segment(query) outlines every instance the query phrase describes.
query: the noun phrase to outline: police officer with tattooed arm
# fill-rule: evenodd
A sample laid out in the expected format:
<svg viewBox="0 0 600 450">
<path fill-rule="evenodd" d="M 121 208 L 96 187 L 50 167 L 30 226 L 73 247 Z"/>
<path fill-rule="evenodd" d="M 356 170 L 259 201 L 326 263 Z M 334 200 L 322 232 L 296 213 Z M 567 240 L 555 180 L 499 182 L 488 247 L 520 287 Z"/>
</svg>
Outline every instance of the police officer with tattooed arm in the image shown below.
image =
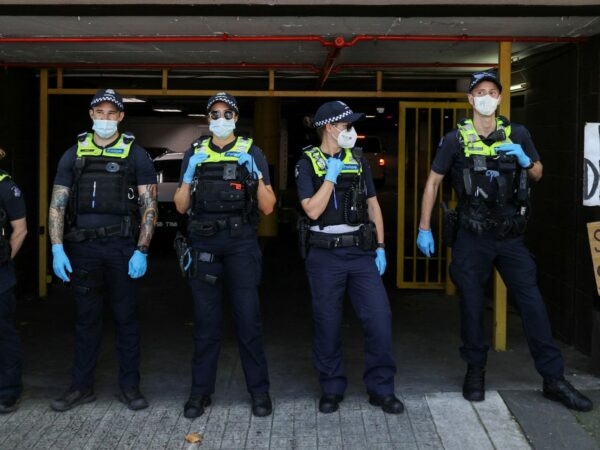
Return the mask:
<svg viewBox="0 0 600 450">
<path fill-rule="evenodd" d="M 54 274 L 64 282 L 71 282 L 76 305 L 75 352 L 70 386 L 63 395 L 50 403 L 54 411 L 66 411 L 80 404 L 94 401 L 94 373 L 100 353 L 102 334 L 103 290 L 108 292 L 115 321 L 117 338 L 119 399 L 131 410 L 144 409 L 149 405 L 139 389 L 140 344 L 139 327 L 136 316 L 136 280 L 145 274 L 147 267 L 147 256 L 157 217 L 157 179 L 153 163 L 145 150 L 136 143 L 133 134 L 118 131 L 119 123 L 124 119 L 124 106 L 122 96 L 112 89 L 102 89 L 97 92 L 90 103 L 89 114 L 93 124 L 93 133 L 86 132 L 79 135 L 76 144 L 67 150 L 60 159 L 54 183 L 49 211 L 49 232 L 52 245 Z"/>
<path fill-rule="evenodd" d="M 270 381 L 263 345 L 263 336 L 258 289 L 261 276 L 262 257 L 257 235 L 258 213 L 269 214 L 273 211 L 276 200 L 270 181 L 267 161 L 261 149 L 254 144 L 252 139 L 234 135 L 239 115 L 237 100 L 227 92 L 220 92 L 208 99 L 207 108 L 210 136 L 204 136 L 194 141 L 182 160 L 180 183 L 174 198 L 176 208 L 180 213 L 189 215 L 187 234 L 187 251 L 179 247 L 181 265 L 192 291 L 194 310 L 194 353 L 192 363 L 192 385 L 189 399 L 184 406 L 184 416 L 191 419 L 200 416 L 211 403 L 211 396 L 214 392 L 221 341 L 222 303 L 223 291 L 226 287 L 232 307 L 241 361 L 247 390 L 250 394 L 252 414 L 256 416 L 269 416 L 273 410 L 269 392 Z"/>
<path fill-rule="evenodd" d="M 368 163 L 358 148 L 354 148 L 357 136 L 353 123 L 363 117 L 363 113 L 355 113 L 342 101 L 332 101 L 321 105 L 314 117 L 314 125 L 321 139 L 320 146 L 307 148 L 296 166 L 296 182 L 300 202 L 306 217 L 299 220 L 300 246 L 306 248 L 305 265 L 311 290 L 314 328 L 313 347 L 314 365 L 318 372 L 321 391 L 319 411 L 326 414 L 337 411 L 347 386 L 342 357 L 341 330 L 344 300 L 347 293 L 364 330 L 365 338 L 365 368 L 363 378 L 370 403 L 387 413 L 398 414 L 404 411 L 403 403 L 394 395 L 396 366 L 393 358 L 392 343 L 391 309 L 382 278 L 386 265 L 383 218 Z"/>
<path fill-rule="evenodd" d="M 501 99 L 502 86 L 494 71 L 473 73 L 466 98 L 473 107 L 473 118 L 460 121 L 456 129 L 446 134 L 441 141 L 431 167 L 423 194 L 417 244 L 420 251 L 428 257 L 436 251 L 431 228 L 431 218 L 439 188 L 445 176 L 449 174 L 458 198 L 456 235 L 452 248 L 450 275 L 458 289 L 460 297 L 461 331 L 462 345 L 459 353 L 468 366 L 463 385 L 463 397 L 470 401 L 483 401 L 485 397 L 485 370 L 489 346 L 485 337 L 484 319 L 486 285 L 495 266 L 513 296 L 521 316 L 526 337 L 537 371 L 543 378 L 543 395 L 574 410 L 591 411 L 593 403 L 572 386 L 564 377 L 564 362 L 560 351 L 553 340 L 549 319 L 537 282 L 535 261 L 525 245 L 523 236 L 529 215 L 529 182 L 541 180 L 543 167 L 529 132 L 526 128 L 494 114 Z"/>
<path fill-rule="evenodd" d="M 22 380 L 22 362 L 21 343 L 15 325 L 14 317 L 16 306 L 16 298 L 14 292 L 16 277 L 13 260 L 19 251 L 27 234 L 26 213 L 26 207 L 24 199 L 20 190 L 8 173 L 0 169 L 0 414 L 10 413 L 16 409 L 23 389 Z M 0 159 L 4 158 L 5 152 L 0 148 Z"/>
</svg>

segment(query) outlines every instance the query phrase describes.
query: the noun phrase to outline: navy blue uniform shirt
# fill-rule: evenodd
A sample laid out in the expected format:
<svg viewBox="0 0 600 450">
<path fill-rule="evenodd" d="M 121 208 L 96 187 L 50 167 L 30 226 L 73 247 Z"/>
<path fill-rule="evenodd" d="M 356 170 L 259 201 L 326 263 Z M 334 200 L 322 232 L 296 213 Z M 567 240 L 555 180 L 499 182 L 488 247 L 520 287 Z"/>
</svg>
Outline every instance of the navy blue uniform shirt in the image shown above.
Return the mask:
<svg viewBox="0 0 600 450">
<path fill-rule="evenodd" d="M 305 199 L 310 198 L 314 195 L 317 190 L 313 183 L 313 178 L 315 174 L 312 163 L 307 157 L 303 155 L 296 164 L 295 173 L 297 187 L 298 193 L 298 197 L 301 202 Z M 369 163 L 364 157 L 360 157 L 360 161 L 362 168 L 362 178 L 365 183 L 367 191 L 367 198 L 371 198 L 376 196 L 376 192 Z M 335 207 L 331 198 L 327 208 Z M 340 152 L 333 156 L 339 158 L 344 154 L 341 150 Z M 326 158 L 332 157 L 324 153 L 323 152 Z"/>
<path fill-rule="evenodd" d="M 131 147 L 127 160 L 128 167 L 136 186 L 142 185 L 157 184 L 157 175 L 152 161 L 145 149 L 134 142 Z M 67 187 L 72 190 L 76 174 L 75 169 L 75 163 L 77 156 L 77 143 L 64 153 L 59 162 L 54 182 L 54 184 Z M 82 214 L 77 216 L 77 226 L 80 228 L 95 228 L 118 224 L 122 221 L 122 216 L 106 214 Z M 110 147 L 110 144 L 104 148 Z"/>
<path fill-rule="evenodd" d="M 445 135 L 440 142 L 434 159 L 432 163 L 431 169 L 438 174 L 447 175 L 453 167 L 460 170 L 467 167 L 467 163 L 462 146 L 459 141 L 459 131 L 456 128 Z M 525 127 L 519 124 L 511 123 L 511 132 L 509 137 L 512 142 L 521 145 L 526 155 L 530 157 L 532 161 L 539 161 L 540 157 L 529 132 Z M 486 144 L 490 145 L 494 142 L 485 142 Z"/>
</svg>

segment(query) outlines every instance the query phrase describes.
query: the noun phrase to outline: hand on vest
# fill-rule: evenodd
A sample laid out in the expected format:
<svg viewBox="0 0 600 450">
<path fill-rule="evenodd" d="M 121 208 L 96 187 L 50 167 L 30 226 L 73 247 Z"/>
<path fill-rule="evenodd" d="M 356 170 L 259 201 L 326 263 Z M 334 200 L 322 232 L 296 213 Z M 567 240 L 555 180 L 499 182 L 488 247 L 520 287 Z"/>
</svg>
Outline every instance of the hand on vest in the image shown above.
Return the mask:
<svg viewBox="0 0 600 450">
<path fill-rule="evenodd" d="M 188 162 L 188 166 L 183 176 L 183 182 L 190 184 L 192 183 L 195 172 L 197 166 L 202 164 L 208 157 L 208 154 L 204 152 L 198 152 L 191 156 Z"/>
<path fill-rule="evenodd" d="M 419 249 L 425 256 L 429 257 L 434 254 L 435 248 L 433 236 L 431 230 L 421 230 L 419 227 L 419 231 L 416 242 Z"/>
<path fill-rule="evenodd" d="M 128 273 L 130 277 L 135 279 L 141 277 L 145 274 L 147 267 L 147 255 L 143 253 L 136 249 L 129 261 L 129 268 Z"/>
<path fill-rule="evenodd" d="M 387 263 L 386 260 L 385 251 L 383 248 L 380 248 L 376 249 L 376 254 L 375 263 L 379 272 L 380 276 L 384 274 L 386 267 Z"/>
<path fill-rule="evenodd" d="M 506 155 L 512 155 L 516 157 L 520 166 L 526 168 L 530 166 L 532 162 L 531 158 L 525 154 L 523 149 L 520 144 L 511 143 L 513 144 L 504 144 L 496 148 L 496 152 L 497 151 L 505 152 Z"/>
<path fill-rule="evenodd" d="M 339 159 L 334 157 L 327 158 L 327 171 L 325 176 L 325 180 L 329 181 L 336 184 L 337 178 L 344 166 L 344 162 Z"/>
<path fill-rule="evenodd" d="M 52 244 L 53 262 L 53 268 L 54 272 L 58 278 L 65 282 L 69 282 L 70 278 L 69 274 L 73 271 L 69 260 L 64 250 L 63 244 Z"/>
<path fill-rule="evenodd" d="M 258 168 L 252 155 L 242 152 L 238 160 L 238 165 L 245 166 L 248 171 L 253 174 L 256 179 L 262 179 L 262 173 Z"/>
</svg>

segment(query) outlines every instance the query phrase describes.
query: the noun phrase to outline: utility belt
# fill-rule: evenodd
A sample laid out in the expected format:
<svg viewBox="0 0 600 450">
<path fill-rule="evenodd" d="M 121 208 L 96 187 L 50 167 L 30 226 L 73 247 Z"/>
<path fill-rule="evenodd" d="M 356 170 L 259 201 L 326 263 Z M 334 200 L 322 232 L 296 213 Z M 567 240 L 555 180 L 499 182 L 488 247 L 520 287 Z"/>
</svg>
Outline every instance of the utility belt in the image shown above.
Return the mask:
<svg viewBox="0 0 600 450">
<path fill-rule="evenodd" d="M 200 279 L 210 284 L 214 284 L 218 281 L 218 277 L 214 275 L 208 274 L 202 271 L 202 263 L 222 262 L 223 258 L 217 255 L 199 250 L 188 246 L 186 238 L 178 231 L 174 241 L 174 247 L 182 276 L 185 278 L 193 278 Z"/>
<path fill-rule="evenodd" d="M 124 237 L 129 237 L 133 236 L 133 229 L 131 222 L 131 218 L 128 216 L 123 218 L 122 223 L 103 227 L 90 229 L 72 228 L 64 235 L 64 241 L 77 243 L 93 239 L 117 236 Z"/>
<path fill-rule="evenodd" d="M 372 250 L 376 249 L 376 245 L 375 228 L 373 223 L 370 222 L 363 225 L 356 231 L 350 233 L 334 234 L 310 231 L 308 238 L 308 246 L 313 247 L 331 249 L 345 247 L 357 247 L 363 250 Z"/>
<path fill-rule="evenodd" d="M 245 222 L 241 216 L 235 216 L 226 218 L 213 220 L 195 219 L 188 220 L 188 234 L 202 236 L 211 236 L 222 230 L 231 230 L 231 237 L 242 236 L 242 228 Z"/>
<path fill-rule="evenodd" d="M 459 223 L 462 228 L 474 234 L 480 236 L 485 233 L 493 235 L 498 239 L 521 236 L 525 233 L 528 220 L 526 213 L 527 208 L 523 207 L 519 212 L 513 215 L 500 218 L 486 217 L 480 214 L 459 213 Z"/>
</svg>

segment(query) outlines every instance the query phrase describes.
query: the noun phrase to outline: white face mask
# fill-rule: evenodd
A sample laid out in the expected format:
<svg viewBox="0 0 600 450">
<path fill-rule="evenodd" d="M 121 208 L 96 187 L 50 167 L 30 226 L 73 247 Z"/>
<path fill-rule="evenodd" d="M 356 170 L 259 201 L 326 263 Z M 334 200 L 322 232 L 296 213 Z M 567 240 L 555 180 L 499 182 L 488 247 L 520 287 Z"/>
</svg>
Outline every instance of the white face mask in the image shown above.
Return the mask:
<svg viewBox="0 0 600 450">
<path fill-rule="evenodd" d="M 480 114 L 484 116 L 490 116 L 494 114 L 497 108 L 499 102 L 498 98 L 491 97 L 490 95 L 486 95 L 479 97 L 473 97 L 473 104 L 476 111 Z"/>
<path fill-rule="evenodd" d="M 103 139 L 107 139 L 111 137 L 117 133 L 118 127 L 118 121 L 98 119 L 93 119 L 93 129 L 98 136 Z"/>
<path fill-rule="evenodd" d="M 353 126 L 349 131 L 344 129 L 345 130 L 340 131 L 337 140 L 338 145 L 342 148 L 353 148 L 356 142 L 357 138 L 357 133 Z"/>
<path fill-rule="evenodd" d="M 209 127 L 209 130 L 217 137 L 221 139 L 228 138 L 226 137 L 230 136 L 235 128 L 235 123 L 234 119 L 228 120 L 224 118 L 220 118 L 215 120 L 211 120 Z"/>
</svg>

